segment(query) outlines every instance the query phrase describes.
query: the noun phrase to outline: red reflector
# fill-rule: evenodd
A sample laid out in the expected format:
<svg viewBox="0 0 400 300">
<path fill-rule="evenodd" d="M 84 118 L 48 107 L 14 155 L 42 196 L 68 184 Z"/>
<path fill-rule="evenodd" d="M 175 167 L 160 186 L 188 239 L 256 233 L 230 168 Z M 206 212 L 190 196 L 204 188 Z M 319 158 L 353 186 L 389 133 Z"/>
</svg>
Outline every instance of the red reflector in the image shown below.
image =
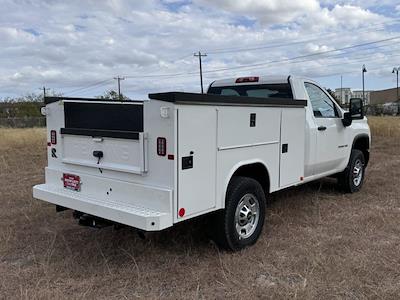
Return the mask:
<svg viewBox="0 0 400 300">
<path fill-rule="evenodd" d="M 173 154 L 169 154 L 168 157 L 169 160 L 174 160 L 174 155 Z"/>
<path fill-rule="evenodd" d="M 55 130 L 51 130 L 50 134 L 51 140 L 51 144 L 55 145 L 56 143 L 57 145 L 57 135 Z"/>
<path fill-rule="evenodd" d="M 166 149 L 167 145 L 166 138 L 160 137 L 158 137 L 157 140 L 157 154 L 160 156 L 166 156 Z"/>
<path fill-rule="evenodd" d="M 259 81 L 259 77 L 240 77 L 242 78 L 237 78 L 236 81 L 236 83 L 242 83 L 253 82 L 257 82 Z"/>
<path fill-rule="evenodd" d="M 179 217 L 183 217 L 185 214 L 185 209 L 183 208 L 181 208 L 178 213 Z"/>
<path fill-rule="evenodd" d="M 51 142 L 48 142 L 47 145 L 48 146 L 50 147 L 51 146 Z"/>
</svg>

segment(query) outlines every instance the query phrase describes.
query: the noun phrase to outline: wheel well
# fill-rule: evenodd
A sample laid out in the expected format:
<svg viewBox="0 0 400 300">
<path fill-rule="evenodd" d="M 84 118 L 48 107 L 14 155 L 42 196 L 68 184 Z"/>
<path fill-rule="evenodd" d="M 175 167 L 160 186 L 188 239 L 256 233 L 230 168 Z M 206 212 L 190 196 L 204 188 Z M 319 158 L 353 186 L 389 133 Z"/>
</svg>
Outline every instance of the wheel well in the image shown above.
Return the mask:
<svg viewBox="0 0 400 300">
<path fill-rule="evenodd" d="M 363 136 L 356 138 L 353 143 L 353 149 L 356 149 L 362 151 L 364 155 L 366 165 L 368 164 L 369 158 L 369 137 L 367 136 Z"/>
<path fill-rule="evenodd" d="M 259 182 L 263 189 L 266 196 L 269 192 L 270 183 L 269 179 L 269 175 L 267 170 L 265 166 L 261 163 L 254 163 L 252 164 L 244 165 L 240 167 L 236 170 L 232 176 L 232 177 L 237 176 L 249 177 Z"/>
</svg>

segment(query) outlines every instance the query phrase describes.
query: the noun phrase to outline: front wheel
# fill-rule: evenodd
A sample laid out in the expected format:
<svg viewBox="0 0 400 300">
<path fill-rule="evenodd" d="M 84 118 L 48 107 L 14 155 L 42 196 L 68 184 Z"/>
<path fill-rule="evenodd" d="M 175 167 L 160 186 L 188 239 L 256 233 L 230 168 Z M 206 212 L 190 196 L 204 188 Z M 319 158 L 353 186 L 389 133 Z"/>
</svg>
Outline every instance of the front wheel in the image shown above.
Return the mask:
<svg viewBox="0 0 400 300">
<path fill-rule="evenodd" d="M 264 192 L 260 184 L 252 178 L 236 176 L 232 178 L 227 190 L 226 203 L 225 209 L 216 215 L 216 221 L 213 227 L 215 240 L 217 244 L 226 249 L 236 251 L 255 243 L 259 237 L 263 227 L 265 216 L 265 205 L 266 201 Z"/>
<path fill-rule="evenodd" d="M 338 180 L 339 184 L 344 191 L 350 193 L 358 192 L 361 188 L 363 184 L 365 175 L 365 159 L 362 151 L 355 149 L 351 151 L 350 159 L 348 165 L 344 171 L 339 175 Z"/>
</svg>

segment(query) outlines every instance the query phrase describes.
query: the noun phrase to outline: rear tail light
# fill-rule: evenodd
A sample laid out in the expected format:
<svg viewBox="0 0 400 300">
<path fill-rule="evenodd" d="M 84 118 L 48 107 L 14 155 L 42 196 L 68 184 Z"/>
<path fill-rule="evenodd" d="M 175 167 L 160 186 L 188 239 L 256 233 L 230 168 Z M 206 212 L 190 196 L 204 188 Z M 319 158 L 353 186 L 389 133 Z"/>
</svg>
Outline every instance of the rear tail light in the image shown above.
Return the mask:
<svg viewBox="0 0 400 300">
<path fill-rule="evenodd" d="M 244 83 L 253 82 L 257 82 L 259 81 L 259 77 L 240 77 L 242 78 L 237 78 L 236 81 L 236 83 Z"/>
<path fill-rule="evenodd" d="M 167 145 L 166 138 L 160 137 L 158 137 L 157 140 L 157 154 L 160 156 L 166 156 L 166 151 Z"/>
<path fill-rule="evenodd" d="M 55 130 L 51 130 L 50 135 L 51 140 L 51 144 L 56 145 L 57 143 L 57 135 Z"/>
</svg>

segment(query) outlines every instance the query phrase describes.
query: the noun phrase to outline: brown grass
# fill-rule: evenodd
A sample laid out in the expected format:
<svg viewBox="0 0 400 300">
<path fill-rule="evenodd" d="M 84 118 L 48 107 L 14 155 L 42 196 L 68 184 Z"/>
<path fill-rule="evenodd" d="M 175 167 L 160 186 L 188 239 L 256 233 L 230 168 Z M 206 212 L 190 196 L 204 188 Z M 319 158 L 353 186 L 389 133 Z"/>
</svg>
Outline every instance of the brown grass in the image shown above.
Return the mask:
<svg viewBox="0 0 400 300">
<path fill-rule="evenodd" d="M 116 231 L 111 228 L 96 230 L 78 226 L 68 211 L 56 214 L 52 205 L 32 199 L 31 186 L 43 181 L 43 168 L 46 163 L 44 130 L 0 130 L 0 299 L 21 298 L 25 299 L 92 298 L 104 299 L 167 298 L 233 298 L 240 299 L 253 297 L 275 299 L 290 298 L 311 299 L 398 299 L 400 294 L 400 147 L 400 139 L 396 132 L 386 137 L 387 124 L 399 125 L 400 119 L 382 119 L 370 118 L 374 138 L 371 158 L 365 185 L 360 193 L 343 195 L 335 187 L 335 180 L 328 179 L 280 192 L 272 195 L 264 230 L 257 244 L 238 253 L 221 252 L 204 234 L 204 220 L 194 220 L 160 233 L 149 234 L 145 240 L 140 239 L 132 228 L 126 228 Z"/>
<path fill-rule="evenodd" d="M 375 136 L 395 137 L 400 138 L 400 126 L 399 117 L 383 117 L 369 116 L 368 118 L 368 122 L 370 126 L 372 135 Z"/>
<path fill-rule="evenodd" d="M 11 150 L 13 149 L 28 146 L 33 147 L 36 151 L 40 145 L 44 145 L 45 141 L 46 135 L 45 129 L 41 128 L 17 129 L 12 129 L 0 128 L 0 150 Z"/>
</svg>

